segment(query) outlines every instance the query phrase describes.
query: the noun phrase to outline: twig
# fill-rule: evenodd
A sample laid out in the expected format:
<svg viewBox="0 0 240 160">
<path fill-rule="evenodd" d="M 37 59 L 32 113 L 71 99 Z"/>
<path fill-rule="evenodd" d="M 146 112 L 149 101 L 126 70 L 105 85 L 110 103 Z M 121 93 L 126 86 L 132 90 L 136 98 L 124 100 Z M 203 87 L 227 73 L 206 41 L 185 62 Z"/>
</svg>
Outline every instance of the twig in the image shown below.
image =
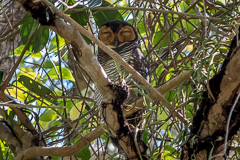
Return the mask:
<svg viewBox="0 0 240 160">
<path fill-rule="evenodd" d="M 133 67 L 129 65 L 126 61 L 122 59 L 122 57 L 110 48 L 105 45 L 104 43 L 99 40 L 93 35 L 80 25 L 76 22 L 70 17 L 65 14 L 60 10 L 56 8 L 53 4 L 46 0 L 42 0 L 43 4 L 44 3 L 48 6 L 52 7 L 56 15 L 63 19 L 70 24 L 71 24 L 71 26 L 77 30 L 82 34 L 91 40 L 96 44 L 97 44 L 99 48 L 100 48 L 116 61 L 125 69 L 131 74 L 132 74 L 134 78 L 139 79 L 137 80 L 148 89 L 152 95 L 153 99 L 159 101 L 161 101 L 163 105 L 165 105 L 168 109 L 173 115 L 173 116 L 178 118 L 179 119 L 187 125 L 188 125 L 189 121 L 183 117 L 180 113 L 176 111 L 175 107 L 170 104 L 161 93 L 159 93 L 156 89 L 152 87 L 150 83 L 137 72 L 136 71 Z"/>
<path fill-rule="evenodd" d="M 102 124 L 102 125 L 98 127 L 93 131 L 92 131 L 83 137 L 79 139 L 79 140 L 76 144 L 72 146 L 60 147 L 33 147 L 26 150 L 18 155 L 15 159 L 16 160 L 22 160 L 30 158 L 36 156 L 40 155 L 43 156 L 70 156 L 76 154 L 77 152 L 89 144 L 85 141 L 87 138 L 88 142 L 92 141 L 96 139 L 105 133 L 105 131 L 107 128 L 106 124 Z M 158 88 L 158 89 L 162 90 L 160 92 L 164 94 L 165 93 L 181 84 L 187 79 L 190 77 L 191 73 L 191 71 L 187 71 L 171 80 L 166 84 Z M 134 113 L 134 111 L 131 111 L 127 113 L 130 114 Z M 126 117 L 127 116 L 125 112 L 124 117 Z M 76 120 L 79 121 L 79 119 Z"/>
<path fill-rule="evenodd" d="M 21 53 L 20 56 L 19 56 L 17 61 L 9 73 L 8 76 L 5 81 L 1 84 L 0 89 L 0 91 L 4 91 L 8 85 L 8 84 L 10 81 L 15 71 L 19 65 L 26 51 L 29 47 L 31 43 L 32 39 L 33 39 L 35 34 L 38 29 L 36 29 L 35 32 L 31 33 L 33 34 L 31 35 L 30 36 Z M 39 29 L 40 24 L 38 27 Z"/>
<path fill-rule="evenodd" d="M 17 104 L 12 104 L 4 103 L 0 103 L 0 106 L 7 106 L 17 108 L 51 108 L 64 109 L 67 107 L 65 106 L 41 106 L 27 105 L 23 104 L 25 105 Z"/>
<path fill-rule="evenodd" d="M 166 10 L 151 8 L 144 8 L 128 7 L 97 7 L 92 9 L 93 11 L 110 10 L 129 10 L 142 11 L 146 12 L 147 11 L 155 12 L 159 12 L 167 14 L 175 14 L 179 16 L 184 16 L 189 18 L 204 19 L 206 18 L 207 19 L 214 21 L 220 21 L 223 19 L 219 18 L 211 17 L 207 17 L 199 15 L 190 14 L 186 13 L 178 12 L 170 10 Z M 69 14 L 70 14 L 82 11 L 86 11 L 89 9 L 87 8 L 82 8 L 78 9 L 72 9 L 68 10 L 64 13 Z"/>
</svg>

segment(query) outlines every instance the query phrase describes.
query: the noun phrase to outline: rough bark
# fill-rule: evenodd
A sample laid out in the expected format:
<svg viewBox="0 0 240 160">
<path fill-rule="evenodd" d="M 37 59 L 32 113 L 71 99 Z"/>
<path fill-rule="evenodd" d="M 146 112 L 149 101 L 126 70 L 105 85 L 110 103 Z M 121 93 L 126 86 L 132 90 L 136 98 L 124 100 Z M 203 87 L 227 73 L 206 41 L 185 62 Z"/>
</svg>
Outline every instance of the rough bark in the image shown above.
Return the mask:
<svg viewBox="0 0 240 160">
<path fill-rule="evenodd" d="M 210 157 L 215 160 L 219 160 L 223 158 L 228 155 L 230 145 L 234 135 L 236 134 L 240 124 L 240 103 L 238 99 L 240 82 L 240 45 L 238 40 L 239 38 L 235 37 L 231 44 L 229 52 L 223 64 L 219 73 L 212 78 L 209 82 L 209 89 L 203 93 L 203 99 L 197 112 L 194 118 L 188 143 L 183 147 L 182 159 L 190 159 L 194 158 L 198 160 L 205 160 Z"/>
<path fill-rule="evenodd" d="M 23 17 L 24 13 L 24 11 L 19 4 L 13 1 L 11 2 L 8 0 L 1 3 L 1 6 L 6 10 L 2 11 L 4 12 L 3 16 L 0 16 L 0 71 L 4 71 L 4 76 L 5 78 L 7 74 L 14 64 L 14 58 L 9 56 L 12 51 L 22 43 L 20 38 L 18 25 Z"/>
<path fill-rule="evenodd" d="M 19 1 L 24 8 L 31 14 L 33 18 L 37 19 L 42 25 L 46 25 L 62 37 L 71 44 L 75 58 L 83 67 L 83 68 L 91 78 L 96 85 L 100 92 L 103 96 L 103 112 L 108 114 L 103 114 L 110 131 L 114 136 L 118 138 L 121 146 L 129 158 L 130 159 L 139 159 L 140 156 L 136 148 L 134 142 L 133 135 L 129 134 L 129 129 L 123 124 L 127 121 L 124 121 L 122 110 L 120 109 L 124 100 L 127 98 L 128 93 L 124 91 L 125 86 L 117 85 L 113 88 L 110 81 L 107 77 L 103 69 L 96 59 L 95 55 L 91 51 L 91 50 L 78 31 L 71 26 L 68 25 L 55 16 L 49 8 L 43 3 L 38 1 L 36 2 L 28 0 L 30 1 Z"/>
</svg>

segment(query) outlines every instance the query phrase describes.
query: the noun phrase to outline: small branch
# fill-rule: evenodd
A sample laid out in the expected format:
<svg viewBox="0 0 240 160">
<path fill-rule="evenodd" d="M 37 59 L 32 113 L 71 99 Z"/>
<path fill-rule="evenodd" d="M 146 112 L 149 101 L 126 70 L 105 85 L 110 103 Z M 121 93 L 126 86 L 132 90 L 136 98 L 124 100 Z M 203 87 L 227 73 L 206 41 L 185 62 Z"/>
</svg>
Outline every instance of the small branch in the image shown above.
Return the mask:
<svg viewBox="0 0 240 160">
<path fill-rule="evenodd" d="M 1 84 L 0 89 L 0 91 L 4 91 L 6 88 L 13 75 L 15 71 L 19 65 L 26 51 L 29 47 L 33 38 L 34 38 L 35 32 L 36 34 L 37 28 L 34 33 L 32 33 L 28 39 L 28 40 L 25 45 L 19 57 L 18 58 L 17 62 L 15 64 L 9 73 L 8 76 L 5 81 Z"/>
<path fill-rule="evenodd" d="M 194 18 L 204 20 L 205 18 L 209 20 L 216 21 L 220 21 L 223 19 L 219 18 L 211 17 L 207 17 L 200 15 L 189 14 L 187 13 L 178 12 L 170 10 L 166 10 L 151 8 L 144 8 L 128 7 L 97 7 L 92 9 L 93 11 L 110 10 L 127 10 L 142 11 L 146 12 L 147 11 L 155 12 L 159 12 L 167 14 L 174 14 L 180 16 L 184 16 L 188 18 Z M 82 8 L 78 9 L 72 9 L 68 10 L 64 13 L 69 14 L 70 14 L 82 11 L 86 11 L 90 9 L 87 8 Z"/>
<path fill-rule="evenodd" d="M 55 147 L 32 147 L 26 150 L 20 154 L 14 159 L 17 160 L 26 160 L 32 157 L 41 156 L 61 156 L 61 157 L 74 155 L 75 154 L 77 153 L 87 145 L 88 145 L 88 142 L 90 142 L 101 136 L 101 135 L 105 133 L 103 129 L 107 129 L 105 124 L 101 127 L 99 127 L 82 138 L 74 145 L 73 146 Z"/>
<path fill-rule="evenodd" d="M 120 55 L 108 47 L 102 42 L 93 35 L 87 31 L 87 30 L 77 23 L 70 17 L 65 14 L 60 10 L 56 8 L 53 4 L 46 0 L 42 0 L 42 2 L 46 4 L 47 6 L 51 6 L 53 9 L 56 15 L 63 19 L 67 22 L 73 27 L 85 36 L 91 40 L 96 44 L 97 44 L 99 48 L 100 48 L 111 57 L 116 61 L 135 78 L 141 83 L 149 90 L 152 95 L 152 98 L 157 101 L 161 101 L 163 105 L 165 105 L 168 109 L 173 115 L 175 117 L 179 119 L 187 125 L 189 123 L 188 120 L 183 117 L 180 113 L 176 111 L 175 107 L 170 104 L 161 93 L 159 93 L 156 89 L 152 87 L 150 83 L 144 78 L 131 66 L 124 60 L 122 58 Z M 105 93 L 100 91 L 101 94 L 104 95 L 104 94 Z M 104 101 L 104 97 L 103 96 L 103 101 Z"/>
<path fill-rule="evenodd" d="M 5 81 L 1 84 L 0 89 L 0 99 L 5 102 L 8 102 L 9 100 L 9 98 L 5 95 L 4 91 L 8 85 L 15 71 L 19 65 L 26 51 L 30 45 L 31 42 L 37 30 L 29 37 L 29 38 L 20 55 L 17 61 L 9 73 L 8 76 Z M 12 108 L 13 112 L 14 111 L 18 118 L 21 122 L 26 128 L 33 133 L 37 133 L 35 129 L 32 125 L 32 124 L 29 120 L 27 116 L 21 110 L 17 108 Z"/>
<path fill-rule="evenodd" d="M 49 108 L 62 109 L 66 109 L 66 106 L 41 106 L 27 105 L 14 104 L 4 103 L 0 103 L 0 106 L 8 106 L 12 108 L 12 107 L 15 108 Z"/>
<path fill-rule="evenodd" d="M 74 97 L 68 96 L 56 96 L 56 99 L 63 99 L 61 98 L 70 99 L 76 99 L 89 102 L 97 102 L 91 98 L 86 97 L 72 96 Z"/>
<path fill-rule="evenodd" d="M 168 82 L 161 86 L 157 88 L 156 89 L 162 94 L 164 94 L 168 92 L 177 87 L 188 79 L 190 78 L 192 71 L 188 70 L 190 71 L 187 71 L 168 81 Z M 128 108 L 132 108 L 129 111 L 125 110 L 124 111 L 124 116 L 127 117 L 131 115 L 139 110 L 143 107 L 144 107 L 143 102 L 144 102 L 143 98 L 139 98 L 141 99 L 138 99 L 135 104 L 131 106 Z M 145 99 L 148 100 L 146 101 L 150 103 L 152 100 Z M 152 96 L 151 94 L 147 95 L 151 98 L 152 98 Z M 136 107 L 133 107 L 134 106 Z"/>
<path fill-rule="evenodd" d="M 0 38 L 0 42 L 6 41 L 7 40 L 11 38 L 16 36 L 20 31 L 18 28 L 16 31 L 8 35 L 3 37 L 4 38 Z"/>
<path fill-rule="evenodd" d="M 90 142 L 96 139 L 105 133 L 105 129 L 106 131 L 108 129 L 106 124 L 102 124 L 104 125 L 98 127 L 93 131 L 89 133 L 78 141 L 75 145 L 71 146 L 63 147 L 33 147 L 26 150 L 17 156 L 15 160 L 24 160 L 32 157 L 41 155 L 42 156 L 70 156 L 75 154 L 78 152 L 87 145 L 86 141 L 82 139 L 87 139 L 89 143 Z M 191 74 L 191 71 L 187 71 L 171 80 L 167 82 L 167 83 L 157 89 L 163 94 L 176 87 L 183 83 L 187 78 L 188 80 Z M 124 114 L 124 117 L 128 116 L 132 114 L 137 111 L 132 110 Z M 139 111 L 142 108 L 138 108 Z"/>
<path fill-rule="evenodd" d="M 8 122 L 0 121 L 0 139 L 6 142 L 7 146 L 8 145 L 15 156 L 18 155 L 16 154 L 22 151 L 21 141 L 20 143 L 20 141 L 14 133 L 13 129 L 6 123 Z"/>
</svg>

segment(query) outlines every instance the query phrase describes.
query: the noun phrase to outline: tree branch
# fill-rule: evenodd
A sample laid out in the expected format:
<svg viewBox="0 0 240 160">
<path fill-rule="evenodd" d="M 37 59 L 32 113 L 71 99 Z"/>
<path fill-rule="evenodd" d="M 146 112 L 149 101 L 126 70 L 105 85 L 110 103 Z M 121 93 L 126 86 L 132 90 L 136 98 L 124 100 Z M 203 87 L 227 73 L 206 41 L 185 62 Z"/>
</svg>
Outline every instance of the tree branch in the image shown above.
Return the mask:
<svg viewBox="0 0 240 160">
<path fill-rule="evenodd" d="M 16 135 L 15 136 L 13 129 L 12 131 L 11 126 L 10 126 L 6 123 L 8 122 L 0 121 L 0 139 L 6 142 L 6 143 L 9 147 L 15 156 L 20 152 L 22 152 L 22 146 L 20 141 Z"/>
<path fill-rule="evenodd" d="M 108 10 L 128 10 L 141 11 L 148 12 L 146 11 L 156 12 L 160 12 L 166 14 L 174 14 L 180 16 L 182 16 L 190 18 L 194 18 L 203 20 L 206 19 L 214 21 L 219 21 L 223 20 L 221 18 L 211 17 L 206 17 L 201 15 L 197 15 L 186 13 L 178 12 L 170 10 L 166 10 L 151 8 L 144 8 L 128 7 L 98 7 L 91 9 L 95 11 Z M 78 9 L 70 9 L 65 12 L 66 14 L 70 14 L 82 11 L 85 11 L 89 9 L 87 8 L 80 8 Z"/>
<path fill-rule="evenodd" d="M 32 157 L 41 155 L 44 156 L 68 156 L 76 154 L 78 152 L 87 145 L 86 141 L 87 139 L 89 143 L 90 142 L 94 140 L 104 134 L 105 132 L 106 131 L 103 131 L 108 129 L 106 124 L 102 124 L 102 125 L 98 127 L 93 131 L 89 133 L 78 141 L 75 145 L 71 146 L 63 147 L 33 147 L 26 150 L 22 153 L 17 156 L 15 160 L 25 160 Z M 171 80 L 162 86 L 158 88 L 158 91 L 164 94 L 169 91 L 173 89 L 181 84 L 190 77 L 191 73 L 191 71 L 187 71 Z M 136 106 L 137 110 L 130 110 L 129 112 L 125 112 L 123 117 L 126 117 L 136 112 L 136 111 L 141 109 L 141 107 L 137 107 Z M 143 106 L 144 105 L 140 104 L 140 99 L 137 104 L 139 104 L 139 106 Z"/>
<path fill-rule="evenodd" d="M 63 19 L 85 36 L 91 40 L 96 44 L 97 44 L 99 48 L 100 48 L 110 56 L 122 66 L 127 71 L 131 74 L 132 74 L 134 78 L 135 78 L 150 91 L 150 95 L 151 93 L 154 100 L 162 102 L 162 104 L 166 106 L 171 113 L 172 113 L 174 117 L 178 118 L 187 125 L 189 124 L 188 120 L 183 117 L 180 113 L 176 111 L 175 107 L 170 104 L 164 97 L 161 93 L 159 93 L 156 89 L 152 87 L 150 83 L 137 72 L 136 71 L 136 70 L 125 61 L 123 60 L 121 56 L 114 51 L 108 47 L 102 42 L 77 23 L 70 17 L 65 14 L 60 10 L 56 8 L 53 4 L 46 0 L 42 0 L 46 5 L 52 7 L 54 10 L 56 15 Z M 103 102 L 105 99 L 105 93 L 100 91 L 100 92 L 103 96 Z M 96 79 L 93 79 L 94 82 L 96 82 Z M 97 87 L 98 89 L 98 83 L 96 83 Z M 93 75 L 90 74 L 91 78 Z M 96 66 L 95 70 L 97 68 Z M 96 70 L 99 71 L 99 69 Z M 80 58 L 79 61 L 81 60 Z"/>
</svg>

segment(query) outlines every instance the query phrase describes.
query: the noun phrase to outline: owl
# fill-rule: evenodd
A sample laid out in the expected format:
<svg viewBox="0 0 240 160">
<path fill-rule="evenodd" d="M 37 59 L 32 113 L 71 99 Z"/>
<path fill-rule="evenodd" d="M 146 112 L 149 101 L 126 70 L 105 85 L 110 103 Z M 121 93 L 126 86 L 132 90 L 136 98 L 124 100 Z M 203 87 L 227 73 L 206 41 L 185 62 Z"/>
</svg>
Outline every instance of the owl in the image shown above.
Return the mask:
<svg viewBox="0 0 240 160">
<path fill-rule="evenodd" d="M 124 21 L 111 21 L 102 25 L 99 31 L 99 39 L 106 45 L 112 49 L 116 52 L 130 65 L 137 71 L 147 80 L 149 81 L 150 77 L 150 67 L 149 63 L 142 52 L 140 46 L 138 35 L 134 27 L 128 23 Z M 138 91 L 143 89 L 138 88 L 136 84 L 139 84 L 138 80 L 133 78 L 131 74 L 130 74 L 121 66 L 117 65 L 115 61 L 107 54 L 99 48 L 97 57 L 99 62 L 102 66 L 108 76 L 109 79 L 114 83 L 120 82 L 124 81 L 130 89 L 128 98 L 124 102 L 125 105 L 129 105 L 135 102 L 140 96 Z M 142 116 L 146 110 L 143 109 L 126 118 L 133 133 L 135 131 L 135 127 L 141 128 L 143 124 L 142 121 Z M 142 135 L 142 131 L 137 133 L 137 137 L 140 143 L 145 147 L 147 146 L 141 141 Z M 97 103 L 101 103 L 101 95 L 97 91 Z M 113 138 L 113 143 L 116 143 Z"/>
</svg>

